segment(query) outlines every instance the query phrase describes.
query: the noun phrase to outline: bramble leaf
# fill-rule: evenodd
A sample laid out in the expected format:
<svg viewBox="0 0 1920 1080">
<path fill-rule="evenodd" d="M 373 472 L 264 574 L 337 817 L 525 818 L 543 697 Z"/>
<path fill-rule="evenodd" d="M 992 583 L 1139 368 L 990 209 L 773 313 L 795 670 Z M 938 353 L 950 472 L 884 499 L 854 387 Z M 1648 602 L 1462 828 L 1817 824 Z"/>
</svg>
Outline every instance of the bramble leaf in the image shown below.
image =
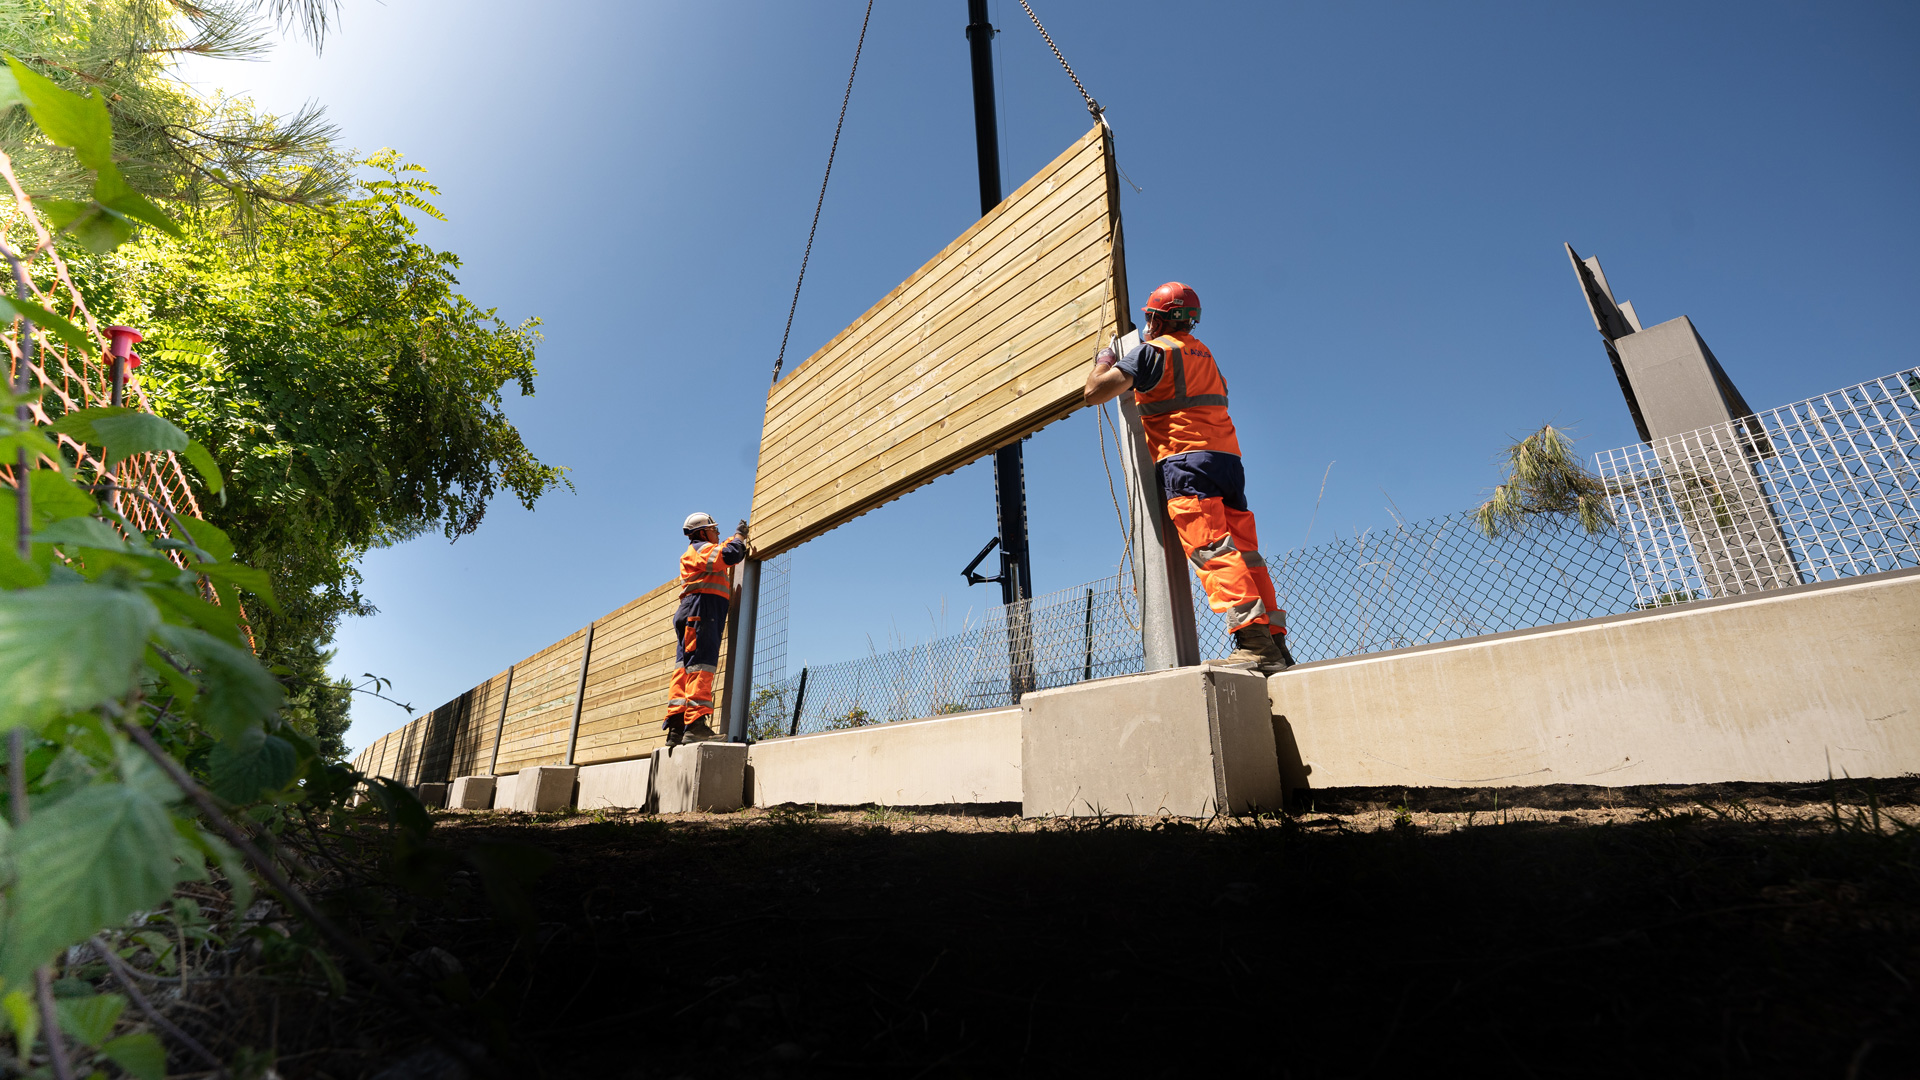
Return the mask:
<svg viewBox="0 0 1920 1080">
<path fill-rule="evenodd" d="M 93 407 L 66 414 L 49 426 L 53 430 L 103 448 L 105 452 L 105 464 L 110 468 L 131 454 L 154 451 L 183 451 L 189 442 L 185 433 L 169 421 L 152 414 L 124 407 Z"/>
<path fill-rule="evenodd" d="M 89 353 L 100 347 L 92 337 L 69 321 L 32 302 L 0 295 L 0 317 L 9 321 L 16 317 L 25 318 L 37 326 L 50 332 L 71 347 Z"/>
<path fill-rule="evenodd" d="M 126 998 L 117 994 L 100 994 L 85 997 L 63 998 L 56 1001 L 56 1014 L 62 1030 L 88 1047 L 100 1047 L 111 1036 L 114 1025 L 126 1004 Z"/>
<path fill-rule="evenodd" d="M 220 494 L 224 505 L 224 481 L 216 463 L 207 449 L 198 442 L 190 440 L 182 451 L 182 455 L 202 478 L 210 494 Z"/>
<path fill-rule="evenodd" d="M 110 783 L 87 786 L 34 816 L 13 834 L 11 846 L 17 876 L 8 913 L 5 945 L 0 950 L 0 974 L 8 985 L 23 985 L 35 967 L 48 961 L 59 951 L 164 900 L 181 875 L 175 856 L 185 847 L 175 834 L 165 806 L 145 792 L 126 784 Z"/>
<path fill-rule="evenodd" d="M 183 516 L 178 521 L 196 545 L 219 562 L 225 562 L 233 557 L 235 550 L 233 543 L 225 532 L 214 525 L 201 519 Z"/>
<path fill-rule="evenodd" d="M 107 522 L 95 517 L 72 517 L 54 523 L 32 536 L 33 542 L 58 544 L 64 547 L 90 548 L 128 553 L 132 550 L 123 537 Z"/>
<path fill-rule="evenodd" d="M 236 803 L 249 803 L 280 791 L 295 778 L 298 762 L 294 748 L 285 740 L 254 728 L 249 730 L 238 739 L 217 744 L 211 752 L 209 766 L 213 790 L 224 799 Z"/>
<path fill-rule="evenodd" d="M 157 628 L 157 637 L 169 649 L 179 653 L 195 670 L 201 692 L 195 703 L 195 711 L 225 742 L 240 738 L 280 707 L 285 691 L 251 653 L 200 630 L 164 624 Z"/>
<path fill-rule="evenodd" d="M 280 609 L 268 574 L 260 569 L 233 562 L 194 565 L 193 569 L 215 581 L 236 585 L 256 595 L 276 611 Z"/>
<path fill-rule="evenodd" d="M 100 1048 L 102 1053 L 128 1074 L 141 1080 L 165 1080 L 167 1057 L 164 1047 L 155 1035 L 145 1032 L 123 1035 L 106 1043 Z"/>
<path fill-rule="evenodd" d="M 98 91 L 86 97 L 68 91 L 10 56 L 5 60 L 33 120 L 50 141 L 73 150 L 81 165 L 98 172 L 112 169 L 112 125 L 104 97 Z"/>
<path fill-rule="evenodd" d="M 153 603 L 141 593 L 90 585 L 69 585 L 0 593 L 0 729 L 20 724 L 36 725 L 60 712 L 89 708 L 127 693 L 144 652 L 146 638 L 160 621 Z"/>
</svg>

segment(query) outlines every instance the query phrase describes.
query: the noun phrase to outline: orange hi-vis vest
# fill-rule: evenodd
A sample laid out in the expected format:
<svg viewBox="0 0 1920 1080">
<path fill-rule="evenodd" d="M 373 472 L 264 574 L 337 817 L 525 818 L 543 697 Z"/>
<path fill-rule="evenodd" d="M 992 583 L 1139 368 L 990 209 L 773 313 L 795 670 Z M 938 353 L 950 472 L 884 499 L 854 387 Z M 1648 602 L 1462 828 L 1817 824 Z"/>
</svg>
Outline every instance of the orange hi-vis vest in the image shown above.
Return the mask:
<svg viewBox="0 0 1920 1080">
<path fill-rule="evenodd" d="M 1228 411 L 1227 386 L 1208 348 L 1189 333 L 1175 332 L 1147 342 L 1165 352 L 1165 366 L 1159 382 L 1149 391 L 1134 393 L 1146 437 L 1155 461 L 1199 450 L 1241 455 L 1236 432 Z"/>
<path fill-rule="evenodd" d="M 722 544 L 717 541 L 709 544 L 694 543 L 682 556 L 680 562 L 680 577 L 683 584 L 681 596 L 699 593 L 731 598 L 732 587 L 728 568 L 722 557 Z"/>
</svg>

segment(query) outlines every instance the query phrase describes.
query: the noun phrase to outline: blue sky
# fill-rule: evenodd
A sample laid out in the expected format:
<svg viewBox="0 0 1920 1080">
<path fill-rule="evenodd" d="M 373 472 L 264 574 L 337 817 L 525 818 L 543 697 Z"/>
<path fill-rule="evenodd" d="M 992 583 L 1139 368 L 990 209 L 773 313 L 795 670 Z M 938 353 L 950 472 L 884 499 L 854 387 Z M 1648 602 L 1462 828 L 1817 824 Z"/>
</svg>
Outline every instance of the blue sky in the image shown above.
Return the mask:
<svg viewBox="0 0 1920 1080">
<path fill-rule="evenodd" d="M 1121 165 L 1143 191 L 1124 195 L 1132 296 L 1172 277 L 1196 286 L 1207 310 L 1201 333 L 1228 372 L 1265 550 L 1300 545 L 1331 461 L 1314 540 L 1388 523 L 1387 500 L 1415 519 L 1471 506 L 1494 481 L 1501 445 L 1544 422 L 1572 426 L 1588 453 L 1632 441 L 1634 432 L 1559 245 L 1601 256 L 1613 286 L 1650 323 L 1688 314 L 1755 408 L 1779 404 L 1918 362 L 1910 333 L 1920 242 L 1920 8 L 1910 4 L 1183 4 L 1036 0 L 1036 9 L 1114 124 Z M 367 556 L 365 590 L 382 614 L 342 625 L 336 673 L 378 672 L 418 708 L 434 706 L 671 576 L 683 517 L 698 508 L 729 522 L 746 512 L 766 390 L 863 3 L 553 3 L 537 9 L 487 0 L 348 0 L 322 57 L 290 42 L 265 64 L 195 64 L 188 77 L 282 110 L 315 99 L 361 151 L 392 146 L 430 169 L 449 221 L 425 223 L 427 241 L 461 255 L 464 290 L 505 317 L 545 320 L 537 398 L 508 398 L 508 411 L 542 459 L 571 467 L 578 494 L 553 494 L 533 513 L 498 503 L 478 533 L 452 545 L 432 536 Z M 963 0 L 879 0 L 788 353 L 801 360 L 969 225 L 978 211 Z M 957 572 L 993 532 L 991 467 L 982 461 L 800 549 L 794 560 L 789 663 L 833 661 L 949 628 L 998 598 L 993 586 L 966 589 Z M 1079 414 L 1033 437 L 1026 449 L 1037 592 L 1110 574 L 1121 549 L 1090 414 Z M 1016 186 L 1089 127 L 1083 104 L 1014 0 L 994 0 L 1006 189 Z M 407 719 L 390 705 L 362 699 L 349 740 L 356 749 Z"/>
</svg>

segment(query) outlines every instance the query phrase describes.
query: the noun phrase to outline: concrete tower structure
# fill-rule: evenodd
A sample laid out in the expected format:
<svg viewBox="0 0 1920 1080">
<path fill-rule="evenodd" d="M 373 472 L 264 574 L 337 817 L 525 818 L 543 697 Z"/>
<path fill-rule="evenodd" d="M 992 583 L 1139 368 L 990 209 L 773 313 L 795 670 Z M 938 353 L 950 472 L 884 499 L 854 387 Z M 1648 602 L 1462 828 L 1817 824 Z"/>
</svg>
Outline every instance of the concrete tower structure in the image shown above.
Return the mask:
<svg viewBox="0 0 1920 1080">
<path fill-rule="evenodd" d="M 1616 301 L 1597 257 L 1582 258 L 1567 244 L 1566 250 L 1641 439 L 1651 444 L 1663 467 L 1665 494 L 1684 525 L 1707 596 L 1718 597 L 1800 584 L 1800 575 L 1758 471 L 1760 462 L 1775 452 L 1756 416 L 1689 319 L 1684 316 L 1644 328 L 1630 301 Z M 1622 493 L 1621 497 L 1648 497 L 1649 492 Z"/>
</svg>

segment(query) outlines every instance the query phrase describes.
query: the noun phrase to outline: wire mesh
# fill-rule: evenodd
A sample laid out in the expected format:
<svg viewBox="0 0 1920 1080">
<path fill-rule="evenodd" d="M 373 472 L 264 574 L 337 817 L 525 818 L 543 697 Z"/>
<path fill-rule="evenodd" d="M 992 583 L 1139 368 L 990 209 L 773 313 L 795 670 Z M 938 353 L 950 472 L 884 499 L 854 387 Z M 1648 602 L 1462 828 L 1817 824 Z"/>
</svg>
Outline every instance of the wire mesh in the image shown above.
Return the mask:
<svg viewBox="0 0 1920 1080">
<path fill-rule="evenodd" d="M 1912 368 L 1738 420 L 1596 455 L 1596 469 L 1606 481 L 1621 531 L 1639 606 L 1650 607 L 1920 565 L 1920 368 Z"/>
</svg>

